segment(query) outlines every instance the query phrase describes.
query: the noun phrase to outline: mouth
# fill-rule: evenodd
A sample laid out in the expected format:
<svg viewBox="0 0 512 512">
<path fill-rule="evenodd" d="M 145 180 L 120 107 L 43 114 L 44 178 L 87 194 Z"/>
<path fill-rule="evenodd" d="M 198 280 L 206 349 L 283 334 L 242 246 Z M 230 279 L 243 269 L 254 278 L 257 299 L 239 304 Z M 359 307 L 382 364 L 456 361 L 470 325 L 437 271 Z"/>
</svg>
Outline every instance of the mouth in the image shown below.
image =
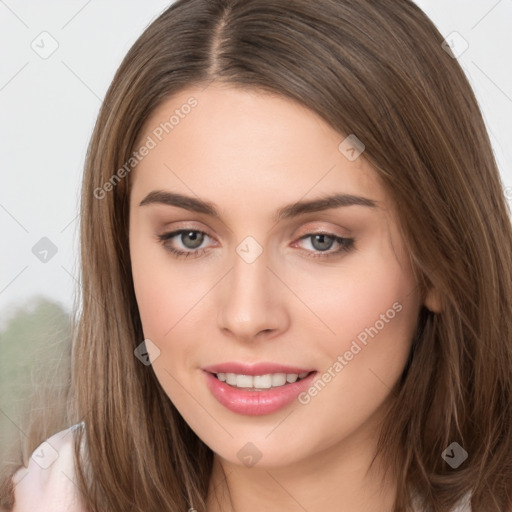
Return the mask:
<svg viewBox="0 0 512 512">
<path fill-rule="evenodd" d="M 222 372 L 218 370 L 226 370 L 226 365 L 218 368 L 203 369 L 207 387 L 215 399 L 226 408 L 237 414 L 252 416 L 271 414 L 291 405 L 308 387 L 312 386 L 318 372 L 314 370 L 310 371 L 292 367 L 285 367 L 277 368 L 275 364 L 272 369 L 267 366 L 263 371 L 275 371 L 271 373 L 264 373 L 260 370 L 245 366 L 245 374 L 240 373 Z M 238 371 L 244 371 L 244 368 L 237 367 Z M 246 374 L 252 372 L 251 376 Z"/>
<path fill-rule="evenodd" d="M 300 381 L 307 378 L 312 374 L 316 373 L 316 370 L 297 373 L 284 373 L 282 372 L 257 375 L 250 375 L 219 372 L 207 372 L 214 376 L 218 380 L 233 388 L 242 389 L 249 391 L 265 391 L 271 389 L 283 387 Z"/>
</svg>

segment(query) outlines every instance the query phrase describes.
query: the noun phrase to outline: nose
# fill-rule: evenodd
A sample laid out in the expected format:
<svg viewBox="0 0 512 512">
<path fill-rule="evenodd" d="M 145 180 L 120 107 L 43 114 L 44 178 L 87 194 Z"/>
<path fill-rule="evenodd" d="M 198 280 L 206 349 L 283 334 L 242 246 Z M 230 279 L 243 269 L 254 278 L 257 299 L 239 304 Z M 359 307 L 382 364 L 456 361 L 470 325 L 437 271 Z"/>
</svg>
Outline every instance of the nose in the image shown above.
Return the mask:
<svg viewBox="0 0 512 512">
<path fill-rule="evenodd" d="M 234 259 L 233 268 L 223 280 L 220 290 L 220 294 L 216 296 L 218 312 L 217 318 L 220 329 L 234 338 L 243 341 L 250 341 L 260 337 L 274 337 L 287 330 L 290 320 L 287 306 L 286 288 L 283 284 L 268 267 L 269 263 L 265 251 L 254 261 L 249 263 L 237 255 Z"/>
</svg>

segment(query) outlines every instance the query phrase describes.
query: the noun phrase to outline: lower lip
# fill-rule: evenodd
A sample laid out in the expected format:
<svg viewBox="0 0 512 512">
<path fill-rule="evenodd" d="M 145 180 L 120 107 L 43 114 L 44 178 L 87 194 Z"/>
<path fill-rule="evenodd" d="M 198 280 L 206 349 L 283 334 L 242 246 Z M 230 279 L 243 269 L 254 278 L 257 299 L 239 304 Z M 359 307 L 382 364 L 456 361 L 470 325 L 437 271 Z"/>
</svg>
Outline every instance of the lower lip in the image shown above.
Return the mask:
<svg viewBox="0 0 512 512">
<path fill-rule="evenodd" d="M 299 394 L 307 389 L 311 384 L 317 372 L 312 373 L 303 379 L 299 381 L 263 391 L 246 390 L 233 387 L 219 380 L 212 374 L 205 371 L 208 388 L 213 395 L 220 403 L 233 412 L 251 416 L 269 414 L 279 410 L 290 404 L 297 398 Z"/>
</svg>

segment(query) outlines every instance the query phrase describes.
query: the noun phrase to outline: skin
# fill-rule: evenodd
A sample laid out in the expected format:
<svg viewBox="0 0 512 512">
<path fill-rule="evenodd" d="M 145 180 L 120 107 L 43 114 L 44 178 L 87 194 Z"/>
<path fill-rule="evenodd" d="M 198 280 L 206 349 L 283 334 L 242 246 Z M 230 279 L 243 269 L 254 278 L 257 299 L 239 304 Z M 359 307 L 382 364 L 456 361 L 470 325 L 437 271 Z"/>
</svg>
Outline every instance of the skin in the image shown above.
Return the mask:
<svg viewBox="0 0 512 512">
<path fill-rule="evenodd" d="M 344 137 L 308 109 L 284 97 L 213 83 L 205 89 L 191 87 L 161 104 L 145 122 L 138 143 L 142 144 L 156 127 L 193 96 L 199 103 L 147 154 L 131 173 L 129 238 L 135 291 L 145 336 L 161 351 L 151 365 L 161 385 L 188 424 L 215 453 L 207 512 L 228 511 L 391 511 L 396 485 L 390 476 L 383 480 L 383 462 L 378 459 L 369 471 L 384 413 L 392 396 L 390 391 L 404 369 L 422 301 L 398 229 L 394 207 L 364 155 L 350 162 L 338 148 Z M 356 336 L 377 322 L 397 301 L 402 308 L 306 406 L 296 401 L 275 413 L 259 416 L 238 415 L 218 403 L 207 388 L 201 367 L 227 361 L 273 361 L 317 369 L 320 375 L 348 350 Z M 378 207 L 347 206 L 274 222 L 274 211 L 297 201 L 317 198 L 335 192 L 355 194 L 375 201 Z M 165 204 L 139 204 L 153 190 L 171 191 L 214 202 L 221 213 L 221 219 Z M 181 229 L 206 231 L 202 244 L 179 234 L 165 244 L 186 251 L 208 249 L 197 257 L 178 258 L 168 251 L 157 235 Z M 340 245 L 330 238 L 322 245 L 302 236 L 323 231 L 355 240 L 351 251 L 334 254 Z M 264 251 L 250 264 L 240 257 L 235 248 L 248 236 L 252 236 Z M 249 441 L 263 454 L 253 467 L 243 465 L 236 453 Z M 439 307 L 434 290 L 423 301 L 431 310 Z M 330 259 L 311 256 L 327 252 L 333 254 Z M 225 491 L 228 483 L 232 505 Z"/>
</svg>

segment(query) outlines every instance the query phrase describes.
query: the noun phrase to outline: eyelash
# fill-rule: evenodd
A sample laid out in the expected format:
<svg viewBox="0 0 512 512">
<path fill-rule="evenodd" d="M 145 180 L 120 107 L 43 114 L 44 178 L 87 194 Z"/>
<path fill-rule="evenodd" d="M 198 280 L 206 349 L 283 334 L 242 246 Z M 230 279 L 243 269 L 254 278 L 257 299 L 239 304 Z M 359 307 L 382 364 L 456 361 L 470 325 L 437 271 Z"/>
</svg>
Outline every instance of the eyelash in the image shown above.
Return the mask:
<svg viewBox="0 0 512 512">
<path fill-rule="evenodd" d="M 202 234 L 210 238 L 208 234 L 200 230 L 188 229 L 183 229 L 158 235 L 157 238 L 164 248 L 178 258 L 187 258 L 192 257 L 194 258 L 199 257 L 208 251 L 208 249 L 204 248 L 194 250 L 184 251 L 175 248 L 168 245 L 167 242 L 178 235 L 192 232 Z M 334 251 L 314 251 L 317 254 L 312 254 L 308 257 L 327 259 L 341 254 L 350 252 L 354 247 L 355 239 L 340 237 L 328 232 L 317 232 L 313 233 L 309 233 L 299 238 L 300 241 L 317 235 L 324 235 L 334 239 L 334 242 L 340 244 L 340 248 Z M 308 253 L 313 251 L 306 250 Z"/>
</svg>

